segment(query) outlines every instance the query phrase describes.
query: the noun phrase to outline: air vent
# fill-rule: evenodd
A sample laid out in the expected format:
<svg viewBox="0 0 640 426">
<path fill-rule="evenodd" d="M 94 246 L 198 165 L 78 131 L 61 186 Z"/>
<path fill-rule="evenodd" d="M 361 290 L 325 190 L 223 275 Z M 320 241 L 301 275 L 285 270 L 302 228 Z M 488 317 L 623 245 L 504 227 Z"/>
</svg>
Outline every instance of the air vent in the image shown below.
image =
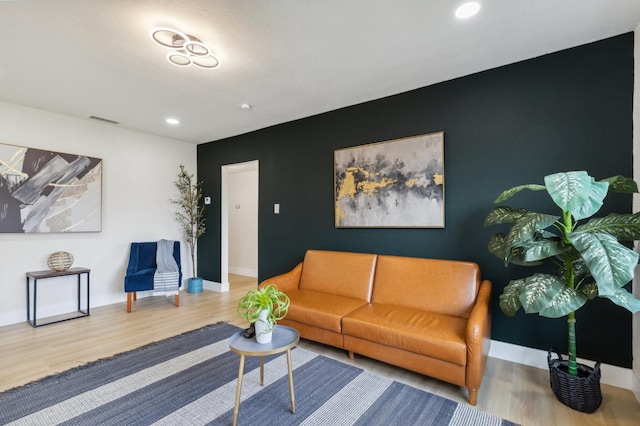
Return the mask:
<svg viewBox="0 0 640 426">
<path fill-rule="evenodd" d="M 100 117 L 96 116 L 90 116 L 89 118 L 93 120 L 113 125 L 117 125 L 121 123 L 115 121 Z"/>
</svg>

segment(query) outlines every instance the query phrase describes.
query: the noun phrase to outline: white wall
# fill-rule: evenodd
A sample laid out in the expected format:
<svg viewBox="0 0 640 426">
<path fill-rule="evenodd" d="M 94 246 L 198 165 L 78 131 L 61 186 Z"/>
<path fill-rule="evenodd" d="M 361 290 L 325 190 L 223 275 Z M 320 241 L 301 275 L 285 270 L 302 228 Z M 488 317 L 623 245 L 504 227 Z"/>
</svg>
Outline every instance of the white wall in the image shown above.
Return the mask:
<svg viewBox="0 0 640 426">
<path fill-rule="evenodd" d="M 634 93 L 633 116 L 633 159 L 634 181 L 640 182 L 640 24 L 635 28 L 634 59 Z M 633 356 L 633 370 L 634 374 L 633 389 L 637 400 L 640 401 L 640 313 L 636 313 L 633 319 L 633 336 L 632 340 Z M 636 278 L 633 285 L 633 291 L 636 297 L 640 297 L 640 267 L 636 267 Z M 633 212 L 640 212 L 640 195 L 635 194 L 633 204 Z M 637 241 L 636 243 L 636 251 L 639 247 Z"/>
<path fill-rule="evenodd" d="M 26 296 L 25 271 L 47 270 L 47 256 L 56 251 L 68 251 L 75 257 L 74 266 L 91 268 L 91 307 L 124 301 L 123 280 L 128 260 L 129 243 L 133 241 L 155 241 L 162 238 L 180 240 L 182 235 L 173 215 L 174 207 L 167 199 L 176 195 L 174 184 L 181 163 L 193 174 L 196 170 L 196 146 L 188 143 L 127 130 L 116 126 L 64 116 L 0 101 L 0 142 L 3 143 L 97 157 L 103 159 L 102 194 L 102 231 L 90 233 L 24 234 L 0 234 L 0 326 L 26 321 Z M 39 281 L 39 310 L 43 316 L 62 313 L 69 307 L 73 310 L 74 286 L 71 278 L 58 278 Z M 187 267 L 188 251 L 183 241 L 181 254 L 183 268 Z"/>
<path fill-rule="evenodd" d="M 258 277 L 258 169 L 245 171 L 241 168 L 239 172 L 230 171 L 228 183 L 229 187 L 228 207 L 229 233 L 229 272 L 242 275 L 254 277 Z"/>
</svg>

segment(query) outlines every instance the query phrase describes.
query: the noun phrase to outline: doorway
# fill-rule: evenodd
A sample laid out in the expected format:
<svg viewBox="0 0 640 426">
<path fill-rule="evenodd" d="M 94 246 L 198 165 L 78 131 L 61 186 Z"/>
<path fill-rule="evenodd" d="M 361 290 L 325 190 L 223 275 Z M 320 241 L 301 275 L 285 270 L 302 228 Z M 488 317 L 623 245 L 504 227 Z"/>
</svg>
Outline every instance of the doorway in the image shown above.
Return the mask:
<svg viewBox="0 0 640 426">
<path fill-rule="evenodd" d="M 221 280 L 222 286 L 221 291 L 228 291 L 229 273 L 249 276 L 258 278 L 258 219 L 259 177 L 259 160 L 227 165 L 221 167 Z"/>
</svg>

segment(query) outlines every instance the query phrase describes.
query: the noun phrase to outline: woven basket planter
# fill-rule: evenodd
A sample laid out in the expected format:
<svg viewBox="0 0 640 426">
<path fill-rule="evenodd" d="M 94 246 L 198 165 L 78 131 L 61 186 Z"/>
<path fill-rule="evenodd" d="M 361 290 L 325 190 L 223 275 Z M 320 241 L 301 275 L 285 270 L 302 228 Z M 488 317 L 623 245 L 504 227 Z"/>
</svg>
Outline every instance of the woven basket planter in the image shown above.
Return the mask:
<svg viewBox="0 0 640 426">
<path fill-rule="evenodd" d="M 55 271 L 64 271 L 70 268 L 73 264 L 74 258 L 70 253 L 62 251 L 58 251 L 50 255 L 47 261 L 47 264 L 49 268 Z"/>
<path fill-rule="evenodd" d="M 600 384 L 601 373 L 600 368 L 600 362 L 597 362 L 593 368 L 580 364 L 577 365 L 578 371 L 578 376 L 572 376 L 568 374 L 568 360 L 564 360 L 556 348 L 551 348 L 548 353 L 548 362 L 550 373 L 550 383 L 553 391 L 557 398 L 564 404 L 575 410 L 586 413 L 592 413 L 601 405 L 602 399 Z M 558 358 L 552 359 L 552 351 L 556 353 Z"/>
<path fill-rule="evenodd" d="M 188 279 L 188 285 L 187 289 L 188 293 L 201 293 L 203 290 L 203 279 L 200 277 L 193 277 Z"/>
</svg>

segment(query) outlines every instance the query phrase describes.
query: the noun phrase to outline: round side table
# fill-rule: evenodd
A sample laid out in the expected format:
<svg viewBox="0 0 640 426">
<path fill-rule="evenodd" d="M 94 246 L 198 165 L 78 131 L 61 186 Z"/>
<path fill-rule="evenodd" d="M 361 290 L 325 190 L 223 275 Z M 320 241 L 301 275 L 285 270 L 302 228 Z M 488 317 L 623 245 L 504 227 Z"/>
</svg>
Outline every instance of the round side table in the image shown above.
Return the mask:
<svg viewBox="0 0 640 426">
<path fill-rule="evenodd" d="M 240 359 L 236 394 L 233 418 L 233 425 L 237 425 L 237 419 L 239 407 L 242 383 L 244 368 L 245 356 L 260 356 L 260 385 L 264 384 L 264 356 L 286 352 L 287 360 L 289 383 L 289 387 L 291 399 L 291 412 L 295 414 L 295 400 L 293 382 L 291 355 L 291 349 L 298 344 L 300 337 L 298 331 L 293 328 L 286 326 L 279 325 L 274 328 L 271 343 L 261 344 L 256 342 L 255 338 L 244 338 L 242 335 L 243 330 L 234 333 L 229 339 L 229 344 L 230 350 L 240 355 Z"/>
</svg>

